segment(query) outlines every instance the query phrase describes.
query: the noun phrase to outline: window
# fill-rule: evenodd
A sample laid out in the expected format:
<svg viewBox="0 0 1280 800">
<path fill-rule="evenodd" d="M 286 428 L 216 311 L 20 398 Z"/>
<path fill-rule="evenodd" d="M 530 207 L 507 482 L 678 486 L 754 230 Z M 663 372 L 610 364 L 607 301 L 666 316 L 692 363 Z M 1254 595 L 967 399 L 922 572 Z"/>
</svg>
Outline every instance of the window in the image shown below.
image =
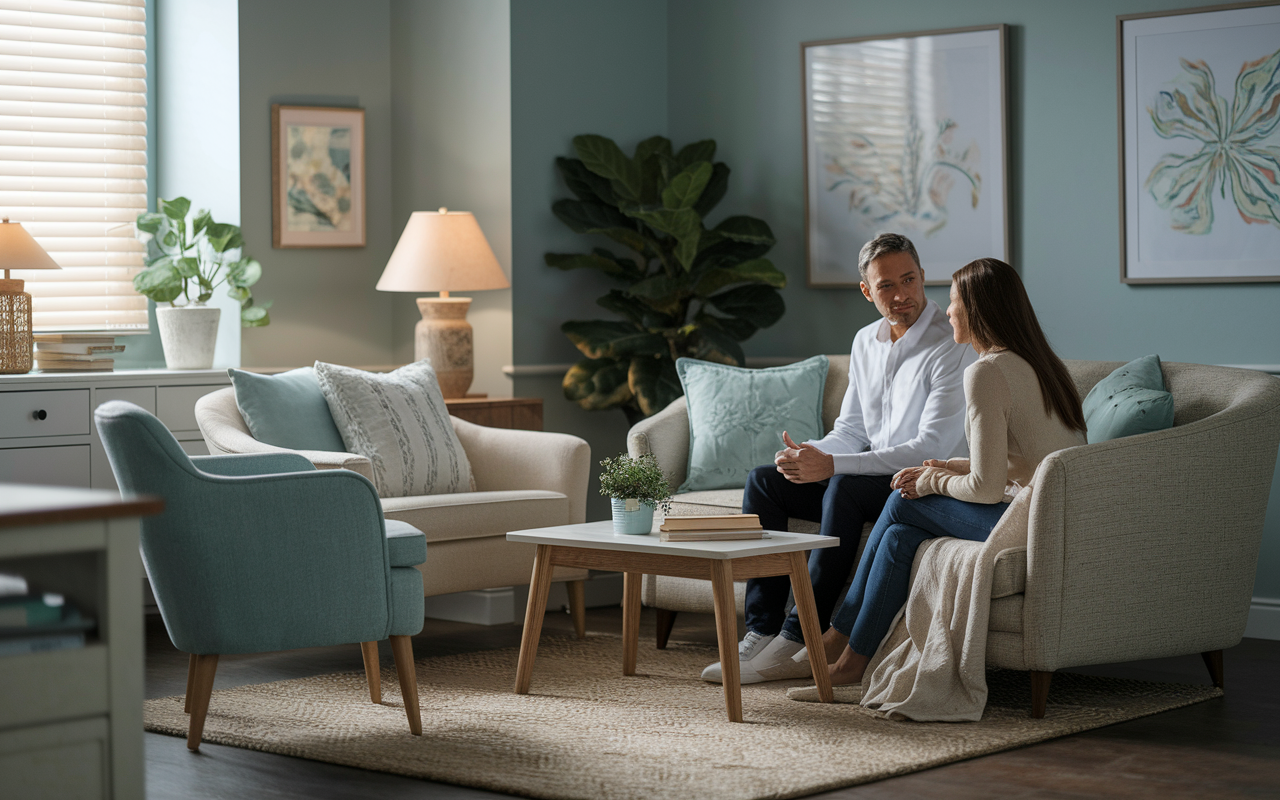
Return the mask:
<svg viewBox="0 0 1280 800">
<path fill-rule="evenodd" d="M 131 223 L 147 203 L 145 0 L 0 0 L 0 213 L 23 225 L 63 269 L 14 272 L 33 296 L 33 327 L 37 330 L 146 331 L 148 302 L 132 290 L 132 277 L 143 269 L 144 247 L 134 237 Z"/>
</svg>

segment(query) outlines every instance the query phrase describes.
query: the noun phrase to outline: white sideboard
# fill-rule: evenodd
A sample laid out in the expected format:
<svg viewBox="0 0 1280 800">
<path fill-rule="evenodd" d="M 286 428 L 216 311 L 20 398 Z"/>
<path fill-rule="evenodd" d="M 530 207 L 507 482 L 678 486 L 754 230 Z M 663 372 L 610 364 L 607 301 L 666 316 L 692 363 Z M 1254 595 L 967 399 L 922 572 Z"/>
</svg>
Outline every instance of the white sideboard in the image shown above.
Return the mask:
<svg viewBox="0 0 1280 800">
<path fill-rule="evenodd" d="M 117 488 L 91 416 L 98 405 L 111 400 L 127 400 L 158 416 L 190 455 L 203 455 L 208 453 L 195 421 L 194 406 L 199 397 L 231 384 L 225 370 L 173 370 L 155 369 L 90 373 L 36 373 L 0 376 L 0 482 L 36 484 L 113 490 Z"/>
</svg>

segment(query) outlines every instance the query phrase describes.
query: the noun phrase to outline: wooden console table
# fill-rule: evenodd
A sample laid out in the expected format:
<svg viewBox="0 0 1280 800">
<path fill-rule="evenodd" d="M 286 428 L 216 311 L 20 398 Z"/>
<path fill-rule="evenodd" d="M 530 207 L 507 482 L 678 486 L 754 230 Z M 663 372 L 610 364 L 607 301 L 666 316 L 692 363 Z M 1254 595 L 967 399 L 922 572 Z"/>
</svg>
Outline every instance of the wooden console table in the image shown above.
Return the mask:
<svg viewBox="0 0 1280 800">
<path fill-rule="evenodd" d="M 491 427 L 541 431 L 543 427 L 543 402 L 541 398 L 506 398 L 466 397 L 468 398 L 446 399 L 446 405 L 450 414 L 475 424 Z"/>
</svg>

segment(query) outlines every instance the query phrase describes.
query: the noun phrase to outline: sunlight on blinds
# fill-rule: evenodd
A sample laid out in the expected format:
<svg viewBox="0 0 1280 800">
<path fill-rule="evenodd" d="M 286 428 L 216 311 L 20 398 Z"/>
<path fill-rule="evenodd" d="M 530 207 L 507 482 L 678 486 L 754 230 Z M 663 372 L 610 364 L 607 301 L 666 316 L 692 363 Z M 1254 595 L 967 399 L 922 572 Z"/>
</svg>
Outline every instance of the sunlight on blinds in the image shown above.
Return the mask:
<svg viewBox="0 0 1280 800">
<path fill-rule="evenodd" d="M 63 269 L 13 273 L 33 296 L 33 325 L 36 330 L 147 330 L 147 300 L 133 291 L 132 277 L 143 269 L 144 246 L 134 238 L 131 222 L 147 208 L 145 0 L 0 0 L 0 213 L 23 225 Z"/>
</svg>

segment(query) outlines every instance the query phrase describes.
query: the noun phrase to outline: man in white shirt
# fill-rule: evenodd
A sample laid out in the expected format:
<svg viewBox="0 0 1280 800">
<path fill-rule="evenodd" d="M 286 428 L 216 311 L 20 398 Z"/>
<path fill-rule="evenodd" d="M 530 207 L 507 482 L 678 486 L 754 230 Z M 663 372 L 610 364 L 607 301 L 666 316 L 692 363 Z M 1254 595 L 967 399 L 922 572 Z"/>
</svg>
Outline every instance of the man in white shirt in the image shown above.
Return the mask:
<svg viewBox="0 0 1280 800">
<path fill-rule="evenodd" d="M 855 562 L 864 524 L 876 520 L 890 495 L 890 478 L 902 468 L 918 466 L 928 459 L 947 459 L 965 455 L 963 370 L 978 358 L 971 346 L 954 343 L 951 325 L 942 310 L 924 296 L 924 276 L 915 247 L 904 235 L 885 233 L 868 242 L 859 253 L 860 289 L 884 317 L 857 332 L 852 347 L 848 388 L 832 431 L 821 439 L 797 445 L 782 431 L 785 448 L 777 453 L 774 464 L 758 467 L 748 476 L 742 511 L 758 515 L 764 529 L 786 530 L 788 516 L 820 522 L 822 535 L 839 537 L 840 547 L 811 550 L 809 569 L 819 618 L 824 632 Z M 786 576 L 748 580 L 746 595 L 746 636 L 740 644 L 740 676 L 743 684 L 810 676 L 798 618 L 784 609 L 791 584 Z M 703 680 L 721 681 L 719 662 L 704 669 Z"/>
</svg>

